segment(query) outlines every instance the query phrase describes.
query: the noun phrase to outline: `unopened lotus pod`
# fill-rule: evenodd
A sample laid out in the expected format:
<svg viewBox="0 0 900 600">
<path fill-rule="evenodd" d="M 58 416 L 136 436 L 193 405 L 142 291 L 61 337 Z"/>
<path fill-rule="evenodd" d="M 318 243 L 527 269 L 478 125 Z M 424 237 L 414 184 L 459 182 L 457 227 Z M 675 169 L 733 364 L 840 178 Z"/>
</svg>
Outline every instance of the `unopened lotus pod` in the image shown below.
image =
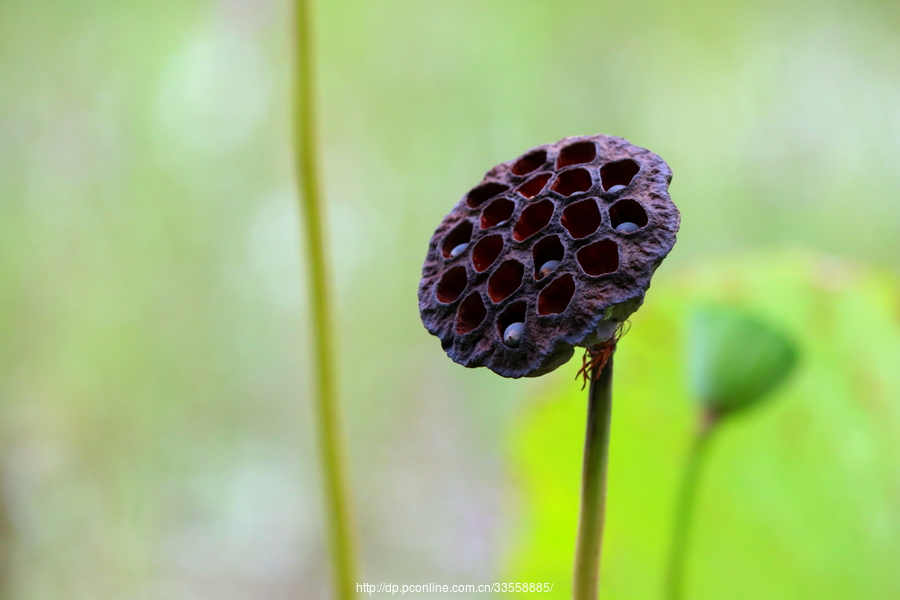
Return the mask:
<svg viewBox="0 0 900 600">
<path fill-rule="evenodd" d="M 626 320 L 641 304 L 654 272 L 675 244 L 681 216 L 667 193 L 672 171 L 660 157 L 621 138 L 597 135 L 565 138 L 557 143 L 533 148 L 517 159 L 494 166 L 479 184 L 469 191 L 443 220 L 431 239 L 418 292 L 421 317 L 427 330 L 439 338 L 445 351 L 454 361 L 468 367 L 484 366 L 505 377 L 541 376 L 571 359 L 575 346 L 589 347 L 608 338 L 613 324 Z"/>
</svg>

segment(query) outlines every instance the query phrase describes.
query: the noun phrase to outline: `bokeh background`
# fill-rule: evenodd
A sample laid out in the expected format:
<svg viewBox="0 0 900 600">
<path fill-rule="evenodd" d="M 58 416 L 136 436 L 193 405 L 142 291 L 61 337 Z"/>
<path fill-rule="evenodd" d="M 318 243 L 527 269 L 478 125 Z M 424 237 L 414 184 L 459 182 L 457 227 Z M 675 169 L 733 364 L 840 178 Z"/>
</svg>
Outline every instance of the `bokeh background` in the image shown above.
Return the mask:
<svg viewBox="0 0 900 600">
<path fill-rule="evenodd" d="M 541 380 L 513 381 L 453 364 L 418 322 L 416 289 L 428 239 L 444 214 L 492 166 L 538 144 L 588 132 L 620 135 L 665 157 L 675 174 L 670 192 L 683 214 L 683 229 L 618 354 L 603 599 L 658 599 L 675 484 L 696 418 L 685 376 L 684 327 L 693 305 L 711 298 L 745 307 L 793 335 L 804 355 L 799 370 L 768 403 L 732 423 L 716 442 L 703 488 L 687 582 L 690 598 L 900 598 L 900 5 L 894 0 L 667 1 L 331 0 L 316 3 L 321 144 L 343 409 L 362 562 L 361 582 L 431 583 L 549 582 L 557 599 L 568 595 L 584 411 L 573 362 Z M 330 595 L 310 387 L 307 299 L 290 143 L 291 7 L 285 0 L 0 0 L 0 592 L 5 599 L 328 599 Z"/>
</svg>

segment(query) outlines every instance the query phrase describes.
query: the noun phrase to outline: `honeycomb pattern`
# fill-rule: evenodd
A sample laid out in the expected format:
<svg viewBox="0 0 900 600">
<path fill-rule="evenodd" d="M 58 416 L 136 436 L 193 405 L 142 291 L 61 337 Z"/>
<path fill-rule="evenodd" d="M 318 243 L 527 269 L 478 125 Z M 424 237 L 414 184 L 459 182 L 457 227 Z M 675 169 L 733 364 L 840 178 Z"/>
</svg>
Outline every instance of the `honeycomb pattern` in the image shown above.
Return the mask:
<svg viewBox="0 0 900 600">
<path fill-rule="evenodd" d="M 420 312 L 426 329 L 441 339 L 442 346 L 453 360 L 468 367 L 485 366 L 505 377 L 539 376 L 569 361 L 576 346 L 590 346 L 604 339 L 611 321 L 623 321 L 641 305 L 652 275 L 674 244 L 681 218 L 667 191 L 672 172 L 661 158 L 620 138 L 601 135 L 568 138 L 554 144 L 533 148 L 519 158 L 493 167 L 478 186 L 469 191 L 439 226 L 431 240 L 419 289 Z M 504 337 L 510 326 L 517 335 Z"/>
</svg>

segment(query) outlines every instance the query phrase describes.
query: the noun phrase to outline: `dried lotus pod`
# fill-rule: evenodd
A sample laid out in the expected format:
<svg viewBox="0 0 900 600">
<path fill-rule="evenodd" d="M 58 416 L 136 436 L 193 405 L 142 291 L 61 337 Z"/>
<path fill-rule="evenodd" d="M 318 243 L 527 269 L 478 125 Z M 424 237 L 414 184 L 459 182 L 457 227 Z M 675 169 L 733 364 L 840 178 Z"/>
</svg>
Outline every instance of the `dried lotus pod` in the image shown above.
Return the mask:
<svg viewBox="0 0 900 600">
<path fill-rule="evenodd" d="M 497 165 L 446 216 L 431 238 L 418 293 L 421 318 L 427 330 L 441 340 L 442 346 L 454 361 L 468 367 L 484 366 L 505 377 L 540 376 L 569 361 L 576 346 L 589 347 L 608 338 L 616 323 L 622 322 L 641 305 L 653 273 L 674 245 L 681 218 L 667 191 L 673 173 L 658 155 L 616 137 L 598 135 L 566 138 L 554 144 L 533 148 L 517 159 Z"/>
</svg>

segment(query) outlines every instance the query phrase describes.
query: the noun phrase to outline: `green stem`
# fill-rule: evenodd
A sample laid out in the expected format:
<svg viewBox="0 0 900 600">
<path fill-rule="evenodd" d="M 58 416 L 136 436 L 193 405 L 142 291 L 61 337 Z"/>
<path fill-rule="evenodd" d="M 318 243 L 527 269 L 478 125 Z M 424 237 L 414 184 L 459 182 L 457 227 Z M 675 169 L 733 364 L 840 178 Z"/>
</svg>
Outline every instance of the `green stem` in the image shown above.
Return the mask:
<svg viewBox="0 0 900 600">
<path fill-rule="evenodd" d="M 344 463 L 334 376 L 332 339 L 330 335 L 329 290 L 326 266 L 318 183 L 314 109 L 314 97 L 311 22 L 309 0 L 297 0 L 295 7 L 296 30 L 295 149 L 296 170 L 301 188 L 300 206 L 305 226 L 307 258 L 309 263 L 309 285 L 311 306 L 319 448 L 324 478 L 325 504 L 333 574 L 334 597 L 345 600 L 355 596 L 354 554 L 349 521 L 349 511 L 344 471 Z"/>
<path fill-rule="evenodd" d="M 573 600 L 597 600 L 599 588 L 599 571 L 605 509 L 607 464 L 612 400 L 611 393 L 613 370 L 613 360 L 611 356 L 598 377 L 590 383 L 587 423 L 583 463 L 581 505 L 575 558 Z"/>
<path fill-rule="evenodd" d="M 694 508 L 697 498 L 700 479 L 715 425 L 715 419 L 707 415 L 694 439 L 689 452 L 682 476 L 673 524 L 673 530 L 667 570 L 665 593 L 666 600 L 681 600 L 684 595 L 684 584 L 685 568 L 691 532 Z"/>
</svg>

